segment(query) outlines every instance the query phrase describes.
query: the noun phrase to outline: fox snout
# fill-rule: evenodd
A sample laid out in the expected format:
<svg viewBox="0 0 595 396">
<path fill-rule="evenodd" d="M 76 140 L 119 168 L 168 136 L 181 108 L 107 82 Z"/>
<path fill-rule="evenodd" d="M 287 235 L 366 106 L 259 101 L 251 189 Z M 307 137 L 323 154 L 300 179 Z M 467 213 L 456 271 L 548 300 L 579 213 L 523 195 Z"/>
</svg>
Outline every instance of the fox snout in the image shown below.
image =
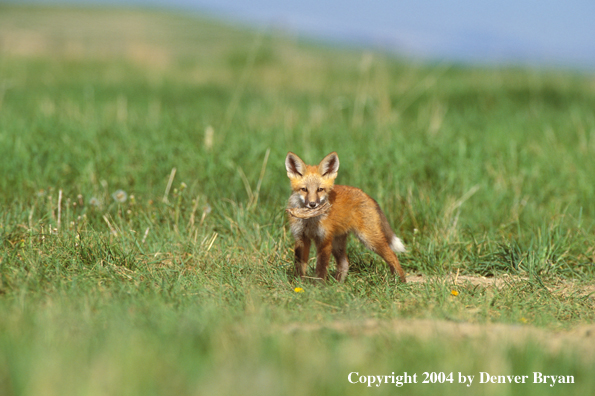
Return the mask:
<svg viewBox="0 0 595 396">
<path fill-rule="evenodd" d="M 304 192 L 304 189 L 302 189 L 299 195 L 301 199 L 303 207 L 306 207 L 311 209 L 315 208 L 320 205 L 322 201 L 321 197 L 317 194 L 313 194 L 308 191 Z"/>
<path fill-rule="evenodd" d="M 301 190 L 303 197 L 304 206 L 305 206 L 311 209 L 318 207 L 326 198 L 326 194 L 324 189 L 320 187 L 317 183 L 311 183 L 310 187 L 302 188 Z"/>
</svg>

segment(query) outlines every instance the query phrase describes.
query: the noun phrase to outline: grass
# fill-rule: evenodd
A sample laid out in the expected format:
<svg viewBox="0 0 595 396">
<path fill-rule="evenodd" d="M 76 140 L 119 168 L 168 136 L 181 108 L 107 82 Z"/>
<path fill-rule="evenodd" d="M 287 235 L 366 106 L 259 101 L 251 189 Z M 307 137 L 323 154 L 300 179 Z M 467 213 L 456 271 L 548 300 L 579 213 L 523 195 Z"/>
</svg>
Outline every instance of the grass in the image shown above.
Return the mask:
<svg viewBox="0 0 595 396">
<path fill-rule="evenodd" d="M 347 375 L 417 374 L 419 383 L 397 388 L 408 394 L 590 394 L 595 387 L 592 347 L 594 258 L 595 77 L 570 71 L 472 67 L 444 64 L 419 64 L 372 52 L 331 48 L 298 39 L 283 32 L 244 30 L 199 17 L 130 10 L 0 6 L 0 231 L 0 390 L 3 395 L 320 394 L 394 394 L 394 384 L 375 387 L 349 383 Z M 290 149 L 312 164 L 336 149 L 341 160 L 338 183 L 358 186 L 378 200 L 409 251 L 400 258 L 411 282 L 396 284 L 382 260 L 352 240 L 348 247 L 352 270 L 344 284 L 315 285 L 294 278 L 291 241 L 283 211 L 290 189 L 283 164 Z M 535 370 L 546 375 L 574 376 L 575 384 L 479 384 L 480 371 L 496 375 L 528 375 L 531 383 Z M 454 373 L 455 383 L 421 384 L 424 372 Z M 476 376 L 471 388 L 457 383 L 458 373 Z"/>
</svg>

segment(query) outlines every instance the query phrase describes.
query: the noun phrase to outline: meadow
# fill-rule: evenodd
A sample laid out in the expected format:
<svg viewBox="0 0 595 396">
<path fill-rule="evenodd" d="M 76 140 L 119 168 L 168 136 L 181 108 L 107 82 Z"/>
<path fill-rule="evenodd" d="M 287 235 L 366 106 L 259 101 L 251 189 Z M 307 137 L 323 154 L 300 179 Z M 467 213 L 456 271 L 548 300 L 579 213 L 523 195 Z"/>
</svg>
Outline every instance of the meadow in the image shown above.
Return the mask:
<svg viewBox="0 0 595 396">
<path fill-rule="evenodd" d="M 149 10 L 0 6 L 0 395 L 314 395 L 406 394 L 543 395 L 595 393 L 595 73 L 564 70 L 477 66 L 407 60 L 386 53 L 307 40 L 282 30 L 251 30 L 196 15 Z M 377 200 L 409 251 L 399 257 L 409 279 L 405 285 L 394 281 L 384 262 L 352 238 L 348 246 L 351 268 L 345 283 L 317 284 L 294 277 L 293 245 L 284 210 L 290 191 L 283 160 L 290 150 L 310 164 L 337 150 L 341 163 L 337 183 L 360 187 Z M 397 376 L 416 373 L 417 383 L 371 385 L 359 383 L 360 376 Z M 497 376 L 528 376 L 528 383 L 480 383 L 482 372 Z M 533 384 L 534 372 L 574 378 L 573 384 Z M 471 386 L 459 383 L 459 375 L 475 376 Z"/>
</svg>

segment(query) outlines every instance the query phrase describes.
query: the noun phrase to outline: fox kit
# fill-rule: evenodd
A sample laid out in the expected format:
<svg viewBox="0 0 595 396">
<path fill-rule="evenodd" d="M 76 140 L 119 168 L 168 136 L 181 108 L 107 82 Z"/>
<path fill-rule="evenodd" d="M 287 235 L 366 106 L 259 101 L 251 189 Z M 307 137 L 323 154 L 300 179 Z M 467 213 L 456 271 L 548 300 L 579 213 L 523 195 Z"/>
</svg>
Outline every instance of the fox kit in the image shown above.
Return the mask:
<svg viewBox="0 0 595 396">
<path fill-rule="evenodd" d="M 326 279 L 331 253 L 335 258 L 337 265 L 337 281 L 344 281 L 348 271 L 349 264 L 346 253 L 347 235 L 353 232 L 364 245 L 379 255 L 387 262 L 393 275 L 397 273 L 402 283 L 407 281 L 395 252 L 404 252 L 405 248 L 400 239 L 396 237 L 377 202 L 358 188 L 333 184 L 339 168 L 339 159 L 336 152 L 329 153 L 317 166 L 306 165 L 296 154 L 289 152 L 286 157 L 285 164 L 293 193 L 288 200 L 288 211 L 303 208 L 315 210 L 328 202 L 331 206 L 329 210 L 311 218 L 289 216 L 290 227 L 295 240 L 295 263 L 298 276 L 305 277 L 311 243 L 313 239 L 317 250 L 316 277 Z"/>
</svg>

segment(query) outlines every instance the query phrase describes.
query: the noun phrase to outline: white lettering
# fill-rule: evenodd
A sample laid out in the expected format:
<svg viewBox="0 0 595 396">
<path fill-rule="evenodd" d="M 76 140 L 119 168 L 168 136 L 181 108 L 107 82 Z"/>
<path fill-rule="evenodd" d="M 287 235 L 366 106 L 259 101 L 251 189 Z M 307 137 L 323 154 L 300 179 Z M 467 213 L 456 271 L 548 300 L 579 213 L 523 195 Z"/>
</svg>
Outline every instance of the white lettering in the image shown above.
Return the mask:
<svg viewBox="0 0 595 396">
<path fill-rule="evenodd" d="M 394 382 L 396 387 L 400 387 L 403 386 L 403 376 L 399 376 L 395 377 L 396 381 Z"/>
<path fill-rule="evenodd" d="M 565 383 L 574 383 L 574 376 L 573 376 L 570 375 L 566 377 L 566 379 Z"/>
<path fill-rule="evenodd" d="M 552 379 L 552 384 L 550 384 L 550 387 L 553 387 L 555 385 L 556 381 L 556 377 L 553 375 L 549 377 Z M 546 377 L 547 379 L 547 376 Z"/>
<path fill-rule="evenodd" d="M 467 383 L 467 387 L 470 387 L 473 381 L 474 377 L 474 376 L 471 375 L 467 376 L 461 374 L 463 373 L 460 372 L 458 373 L 459 377 L 459 383 Z"/>
</svg>

